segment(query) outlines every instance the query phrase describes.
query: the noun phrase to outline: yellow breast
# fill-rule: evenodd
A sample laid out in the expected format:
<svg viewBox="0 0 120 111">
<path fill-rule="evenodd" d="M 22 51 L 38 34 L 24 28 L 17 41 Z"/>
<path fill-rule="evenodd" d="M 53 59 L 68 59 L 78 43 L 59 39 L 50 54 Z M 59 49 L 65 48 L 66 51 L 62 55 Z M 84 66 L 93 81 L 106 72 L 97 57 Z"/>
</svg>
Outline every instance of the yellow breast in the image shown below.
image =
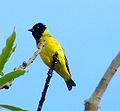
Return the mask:
<svg viewBox="0 0 120 111">
<path fill-rule="evenodd" d="M 38 46 L 38 48 L 43 40 L 47 41 L 46 42 L 45 45 L 42 50 L 40 54 L 41 57 L 45 64 L 50 67 L 52 62 L 53 56 L 56 52 L 58 53 L 58 57 L 59 63 L 57 63 L 54 70 L 60 74 L 61 76 L 65 76 L 67 77 L 63 77 L 67 79 L 69 75 L 68 71 L 66 67 L 66 64 L 65 57 L 63 49 L 60 44 L 56 39 L 49 35 L 44 35 L 46 36 L 42 36 L 39 41 Z"/>
</svg>

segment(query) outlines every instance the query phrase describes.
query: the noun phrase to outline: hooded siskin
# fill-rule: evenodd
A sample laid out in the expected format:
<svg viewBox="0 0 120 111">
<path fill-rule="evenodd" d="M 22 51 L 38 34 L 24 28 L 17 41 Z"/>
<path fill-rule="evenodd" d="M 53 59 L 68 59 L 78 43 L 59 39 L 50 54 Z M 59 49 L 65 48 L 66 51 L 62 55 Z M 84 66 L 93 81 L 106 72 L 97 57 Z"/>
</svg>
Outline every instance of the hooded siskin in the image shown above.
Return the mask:
<svg viewBox="0 0 120 111">
<path fill-rule="evenodd" d="M 57 59 L 58 57 L 58 62 L 57 62 L 55 67 L 54 69 L 65 81 L 67 85 L 69 91 L 70 90 L 72 89 L 72 86 L 76 86 L 75 82 L 72 80 L 70 72 L 68 65 L 68 62 L 66 57 L 65 54 L 64 50 L 61 45 L 53 36 L 49 34 L 47 27 L 43 24 L 42 23 L 38 23 L 36 24 L 32 27 L 33 28 L 28 30 L 31 31 L 34 38 L 35 38 L 37 47 L 39 48 L 39 47 L 44 40 L 46 41 L 45 45 L 42 50 L 40 54 L 41 57 L 45 64 L 49 67 L 50 67 L 53 59 L 53 55 L 57 52 L 58 54 Z"/>
</svg>

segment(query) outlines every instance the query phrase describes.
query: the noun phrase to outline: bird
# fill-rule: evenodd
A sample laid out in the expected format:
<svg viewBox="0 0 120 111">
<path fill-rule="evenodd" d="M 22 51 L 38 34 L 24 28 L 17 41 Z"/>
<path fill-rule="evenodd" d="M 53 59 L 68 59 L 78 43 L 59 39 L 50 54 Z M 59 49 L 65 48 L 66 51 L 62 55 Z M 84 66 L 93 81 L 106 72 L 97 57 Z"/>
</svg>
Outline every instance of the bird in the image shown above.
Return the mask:
<svg viewBox="0 0 120 111">
<path fill-rule="evenodd" d="M 55 71 L 64 79 L 66 84 L 69 91 L 71 90 L 73 86 L 75 87 L 76 85 L 74 81 L 72 80 L 70 70 L 68 65 L 68 61 L 66 57 L 65 52 L 62 46 L 49 32 L 47 26 L 40 22 L 41 23 L 36 23 L 31 29 L 27 30 L 33 33 L 32 34 L 36 42 L 37 49 L 38 48 L 39 48 L 42 42 L 45 41 L 45 43 L 44 48 L 43 46 L 41 53 L 40 51 L 40 56 L 44 63 L 49 67 L 51 67 L 51 65 L 53 60 L 53 56 L 56 52 L 58 54 L 57 58 L 57 62 L 54 68 Z"/>
</svg>

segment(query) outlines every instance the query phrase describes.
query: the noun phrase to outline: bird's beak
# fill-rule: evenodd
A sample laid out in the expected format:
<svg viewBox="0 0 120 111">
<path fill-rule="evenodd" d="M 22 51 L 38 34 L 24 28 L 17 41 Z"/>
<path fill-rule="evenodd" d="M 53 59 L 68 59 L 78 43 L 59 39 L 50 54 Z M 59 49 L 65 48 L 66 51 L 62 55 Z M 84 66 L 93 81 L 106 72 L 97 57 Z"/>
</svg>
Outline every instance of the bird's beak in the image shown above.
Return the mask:
<svg viewBox="0 0 120 111">
<path fill-rule="evenodd" d="M 28 31 L 33 32 L 34 31 L 33 27 L 32 29 L 28 29 Z"/>
</svg>

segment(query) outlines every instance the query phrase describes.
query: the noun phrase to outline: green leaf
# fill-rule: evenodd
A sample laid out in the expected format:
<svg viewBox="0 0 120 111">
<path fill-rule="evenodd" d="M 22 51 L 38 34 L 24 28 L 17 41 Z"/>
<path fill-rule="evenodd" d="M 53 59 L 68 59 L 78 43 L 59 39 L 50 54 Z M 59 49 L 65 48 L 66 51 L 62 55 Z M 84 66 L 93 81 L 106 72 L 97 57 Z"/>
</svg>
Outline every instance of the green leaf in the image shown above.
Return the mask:
<svg viewBox="0 0 120 111">
<path fill-rule="evenodd" d="M 24 74 L 25 72 L 25 70 L 23 69 L 18 69 L 16 70 L 11 72 L 7 74 L 6 74 L 0 78 L 0 88 L 1 88 L 6 84 L 9 82 L 10 82 L 14 79 Z"/>
<path fill-rule="evenodd" d="M 6 45 L 3 49 L 1 54 L 0 55 L 0 75 L 4 74 L 2 72 L 5 64 L 9 58 L 12 53 L 13 51 L 14 53 L 15 47 L 14 43 L 16 36 L 16 34 L 15 29 L 12 34 L 6 41 Z"/>
<path fill-rule="evenodd" d="M 3 76 L 5 74 L 2 72 L 0 72 L 0 75 Z"/>
<path fill-rule="evenodd" d="M 8 109 L 12 111 L 29 111 L 15 106 L 4 104 L 0 104 L 0 107 L 3 108 Z"/>
</svg>

